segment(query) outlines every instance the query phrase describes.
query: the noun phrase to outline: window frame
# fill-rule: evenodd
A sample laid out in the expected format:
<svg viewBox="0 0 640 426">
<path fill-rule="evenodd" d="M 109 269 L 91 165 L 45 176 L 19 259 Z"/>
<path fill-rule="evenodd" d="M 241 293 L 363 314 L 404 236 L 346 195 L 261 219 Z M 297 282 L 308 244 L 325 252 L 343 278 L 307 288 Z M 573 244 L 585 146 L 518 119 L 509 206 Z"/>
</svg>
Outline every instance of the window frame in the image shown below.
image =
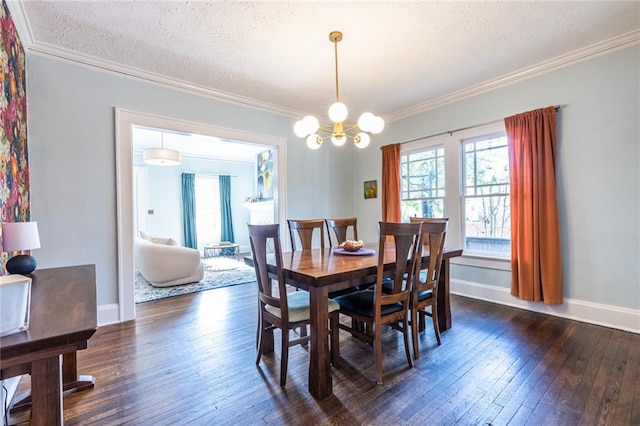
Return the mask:
<svg viewBox="0 0 640 426">
<path fill-rule="evenodd" d="M 501 254 L 495 253 L 464 250 L 464 195 L 463 152 L 463 141 L 474 138 L 499 132 L 505 132 L 504 122 L 501 120 L 484 125 L 425 138 L 406 143 L 401 145 L 401 155 L 412 152 L 434 148 L 438 146 L 444 146 L 445 164 L 445 180 L 446 184 L 444 206 L 444 216 L 449 218 L 449 224 L 446 241 L 446 246 L 463 248 L 463 253 L 461 257 L 452 258 L 450 263 L 464 265 L 509 271 L 511 270 L 510 253 Z"/>
</svg>

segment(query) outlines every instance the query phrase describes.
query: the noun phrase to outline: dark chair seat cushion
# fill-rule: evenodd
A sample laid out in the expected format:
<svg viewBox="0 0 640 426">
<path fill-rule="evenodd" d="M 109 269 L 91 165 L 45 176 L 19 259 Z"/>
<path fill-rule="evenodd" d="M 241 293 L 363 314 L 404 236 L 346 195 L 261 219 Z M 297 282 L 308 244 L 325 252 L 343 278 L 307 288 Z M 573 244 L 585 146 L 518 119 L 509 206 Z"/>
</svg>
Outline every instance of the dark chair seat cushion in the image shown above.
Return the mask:
<svg viewBox="0 0 640 426">
<path fill-rule="evenodd" d="M 342 296 L 335 298 L 334 301 L 338 303 L 342 309 L 360 314 L 361 315 L 369 317 L 373 317 L 374 313 L 373 311 L 374 305 L 374 291 L 369 290 L 365 290 Z M 403 308 L 401 303 L 394 303 L 396 304 L 382 306 L 381 313 L 383 315 L 387 315 L 399 311 Z"/>
<path fill-rule="evenodd" d="M 393 280 L 390 278 L 384 278 L 382 281 L 382 292 L 386 294 L 391 294 L 393 289 Z"/>
<path fill-rule="evenodd" d="M 338 297 L 356 292 L 360 290 L 358 286 L 354 286 L 346 289 L 340 290 L 334 292 L 330 292 L 328 296 L 330 299 L 334 299 Z"/>
<path fill-rule="evenodd" d="M 418 300 L 421 301 L 429 299 L 433 297 L 433 293 L 432 290 L 426 290 L 428 291 L 423 291 L 418 293 Z"/>
</svg>

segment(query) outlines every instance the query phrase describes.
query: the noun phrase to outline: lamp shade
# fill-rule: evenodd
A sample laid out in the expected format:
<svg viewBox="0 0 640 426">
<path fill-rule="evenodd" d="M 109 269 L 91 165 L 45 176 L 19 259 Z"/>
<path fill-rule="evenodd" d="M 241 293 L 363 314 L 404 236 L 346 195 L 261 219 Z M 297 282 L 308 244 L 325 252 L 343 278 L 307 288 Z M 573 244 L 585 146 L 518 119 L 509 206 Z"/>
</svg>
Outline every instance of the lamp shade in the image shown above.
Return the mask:
<svg viewBox="0 0 640 426">
<path fill-rule="evenodd" d="M 3 223 L 2 226 L 3 250 L 5 252 L 28 250 L 40 248 L 40 240 L 37 226 L 37 222 L 15 222 L 11 223 Z"/>
<path fill-rule="evenodd" d="M 173 150 L 165 148 L 152 148 L 144 150 L 143 159 L 145 163 L 153 165 L 170 166 L 175 166 L 181 164 L 181 156 L 180 152 Z"/>
</svg>

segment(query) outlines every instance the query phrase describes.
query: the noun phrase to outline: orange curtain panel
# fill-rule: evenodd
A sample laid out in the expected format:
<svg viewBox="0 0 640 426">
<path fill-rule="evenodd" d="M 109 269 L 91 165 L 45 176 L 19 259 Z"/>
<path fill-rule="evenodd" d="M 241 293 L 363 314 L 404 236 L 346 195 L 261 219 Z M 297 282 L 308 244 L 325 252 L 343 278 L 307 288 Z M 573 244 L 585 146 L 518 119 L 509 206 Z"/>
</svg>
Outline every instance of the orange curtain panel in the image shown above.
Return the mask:
<svg viewBox="0 0 640 426">
<path fill-rule="evenodd" d="M 556 110 L 553 106 L 504 118 L 508 142 L 510 167 L 511 237 L 512 241 L 511 250 L 512 277 L 511 294 L 527 301 L 542 301 L 546 304 L 562 304 L 563 300 L 562 268 L 556 193 Z"/>
<path fill-rule="evenodd" d="M 382 180 L 381 184 L 382 192 L 382 222 L 400 222 L 401 218 L 400 197 L 400 143 L 383 146 L 381 147 L 382 153 Z"/>
</svg>

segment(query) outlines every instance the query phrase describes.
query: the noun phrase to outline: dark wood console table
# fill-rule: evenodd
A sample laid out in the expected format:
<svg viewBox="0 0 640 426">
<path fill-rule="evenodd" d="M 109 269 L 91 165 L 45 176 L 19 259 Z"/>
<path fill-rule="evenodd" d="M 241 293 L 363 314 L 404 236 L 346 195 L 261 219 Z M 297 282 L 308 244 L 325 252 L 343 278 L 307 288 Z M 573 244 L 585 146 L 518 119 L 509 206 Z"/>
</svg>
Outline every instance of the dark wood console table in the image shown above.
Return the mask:
<svg viewBox="0 0 640 426">
<path fill-rule="evenodd" d="M 90 265 L 35 270 L 31 275 L 32 280 L 29 330 L 5 336 L 0 338 L 0 375 L 2 379 L 25 374 L 31 374 L 31 424 L 35 426 L 44 425 L 63 425 L 62 392 L 69 390 L 79 390 L 93 387 L 94 382 L 92 376 L 81 376 L 77 375 L 76 351 L 87 348 L 87 343 L 97 329 L 97 308 L 95 266 Z"/>
</svg>

